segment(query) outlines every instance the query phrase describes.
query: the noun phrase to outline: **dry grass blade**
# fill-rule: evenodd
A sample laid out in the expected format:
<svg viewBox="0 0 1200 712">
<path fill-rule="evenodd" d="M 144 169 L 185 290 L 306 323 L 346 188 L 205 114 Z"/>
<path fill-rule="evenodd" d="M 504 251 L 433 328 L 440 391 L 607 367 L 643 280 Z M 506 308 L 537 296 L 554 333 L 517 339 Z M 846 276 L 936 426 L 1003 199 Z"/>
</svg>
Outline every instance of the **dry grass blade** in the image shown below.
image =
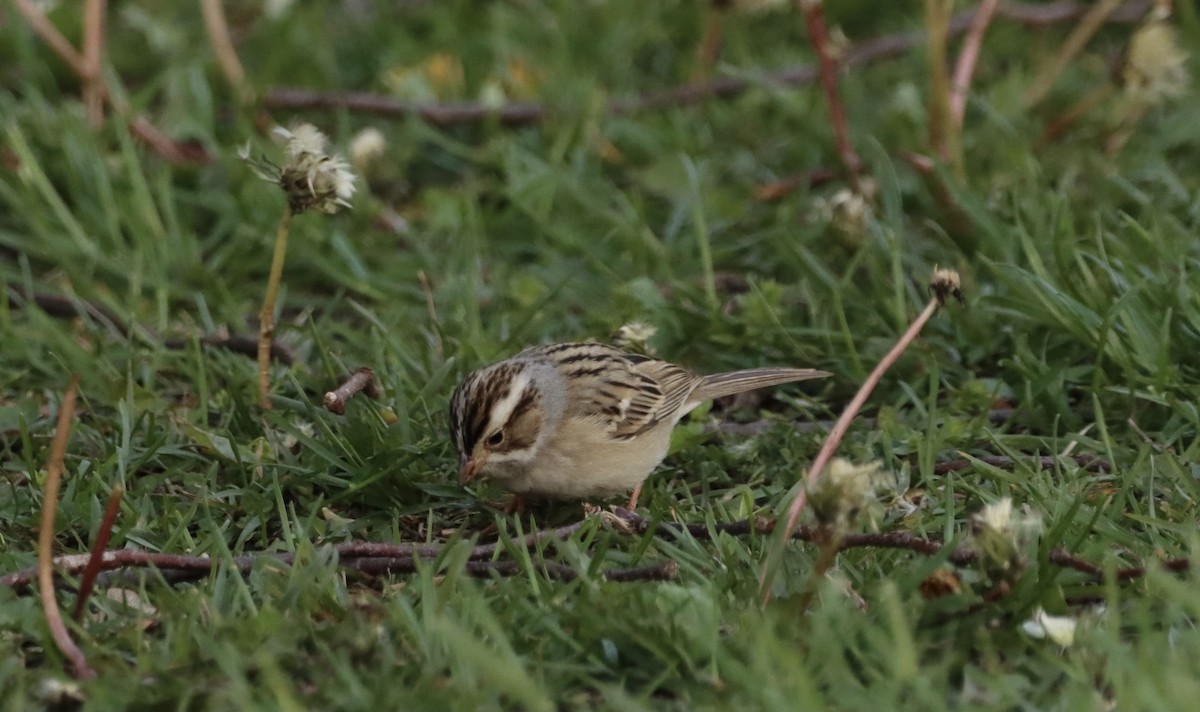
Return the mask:
<svg viewBox="0 0 1200 712">
<path fill-rule="evenodd" d="M 1025 107 L 1032 107 L 1041 102 L 1049 92 L 1055 82 L 1071 61 L 1082 49 L 1111 14 L 1121 6 L 1121 0 L 1101 0 L 1088 11 L 1068 37 L 1059 52 L 1036 78 L 1025 96 Z"/>
<path fill-rule="evenodd" d="M 89 123 L 94 128 L 100 127 L 104 118 L 104 104 L 106 92 L 103 82 L 102 64 L 106 33 L 106 0 L 86 0 L 84 8 L 84 20 L 82 89 L 83 99 L 86 109 Z"/>
<path fill-rule="evenodd" d="M 975 13 L 959 54 L 950 88 L 950 113 L 952 130 L 961 133 L 965 114 L 968 93 L 971 81 L 979 55 L 983 39 L 998 4 L 1000 0 L 983 0 Z"/>
<path fill-rule="evenodd" d="M 233 43 L 225 13 L 220 0 L 200 0 L 206 29 L 220 68 L 227 81 L 235 92 L 246 98 L 246 82 L 245 73 Z"/>
<path fill-rule="evenodd" d="M 933 296 L 924 309 L 869 375 L 834 425 L 808 470 L 803 487 L 799 489 L 789 506 L 785 525 L 769 549 L 760 577 L 760 601 L 765 605 L 771 597 L 771 588 L 783 551 L 796 528 L 798 521 L 807 501 L 807 492 L 815 483 L 828 464 L 850 425 L 884 375 L 894 364 L 940 307 L 952 296 L 961 301 L 960 279 L 957 273 L 946 270 L 936 270 L 930 286 Z"/>
<path fill-rule="evenodd" d="M 53 545 L 55 533 L 55 517 L 67 446 L 69 441 L 77 396 L 77 379 L 73 374 L 59 410 L 55 433 L 47 466 L 41 523 L 39 532 L 38 571 L 39 592 L 47 624 L 57 647 L 71 663 L 75 676 L 81 679 L 92 679 L 96 673 L 89 665 L 81 649 L 75 644 L 67 630 L 55 597 L 53 569 Z"/>
</svg>

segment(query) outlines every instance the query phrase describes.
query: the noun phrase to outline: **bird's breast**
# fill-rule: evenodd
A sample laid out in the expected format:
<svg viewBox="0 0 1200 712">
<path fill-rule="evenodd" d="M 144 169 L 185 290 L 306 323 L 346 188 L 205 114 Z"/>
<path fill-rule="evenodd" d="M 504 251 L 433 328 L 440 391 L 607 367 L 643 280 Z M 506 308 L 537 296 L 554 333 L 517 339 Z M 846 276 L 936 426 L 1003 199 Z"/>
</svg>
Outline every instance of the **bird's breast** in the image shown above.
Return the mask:
<svg viewBox="0 0 1200 712">
<path fill-rule="evenodd" d="M 566 423 L 543 447 L 521 475 L 497 484 L 515 493 L 558 499 L 579 499 L 609 496 L 628 492 L 642 482 L 664 458 L 669 446 L 672 423 L 663 423 L 630 439 L 613 439 L 601 425 L 593 421 L 578 419 Z"/>
</svg>

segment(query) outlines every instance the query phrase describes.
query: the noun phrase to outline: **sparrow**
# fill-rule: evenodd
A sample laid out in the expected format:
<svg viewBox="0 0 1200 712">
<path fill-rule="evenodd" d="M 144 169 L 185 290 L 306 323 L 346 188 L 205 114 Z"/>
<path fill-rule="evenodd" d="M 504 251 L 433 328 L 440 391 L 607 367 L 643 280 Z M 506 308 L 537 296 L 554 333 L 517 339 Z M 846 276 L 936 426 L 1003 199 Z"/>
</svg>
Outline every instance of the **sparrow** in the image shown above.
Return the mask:
<svg viewBox="0 0 1200 712">
<path fill-rule="evenodd" d="M 702 376 L 668 362 L 597 343 L 579 342 L 536 346 L 466 376 L 453 393 L 449 407 L 450 432 L 459 460 L 461 484 L 485 477 L 519 498 L 527 496 L 549 499 L 584 500 L 632 491 L 629 507 L 634 509 L 643 482 L 666 456 L 674 427 L 688 413 L 705 401 L 774 385 L 830 376 L 828 372 L 812 369 L 786 368 L 759 368 Z"/>
</svg>

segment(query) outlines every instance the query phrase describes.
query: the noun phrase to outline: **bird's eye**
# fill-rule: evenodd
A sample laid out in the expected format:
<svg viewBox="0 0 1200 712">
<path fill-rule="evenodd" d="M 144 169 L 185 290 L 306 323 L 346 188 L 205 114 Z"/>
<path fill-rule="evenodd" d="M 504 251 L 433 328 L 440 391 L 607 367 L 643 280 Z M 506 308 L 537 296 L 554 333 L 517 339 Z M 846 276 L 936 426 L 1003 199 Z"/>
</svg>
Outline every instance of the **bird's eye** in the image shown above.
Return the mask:
<svg viewBox="0 0 1200 712">
<path fill-rule="evenodd" d="M 486 443 L 489 447 L 495 447 L 500 445 L 504 439 L 503 431 L 497 431 L 487 438 Z"/>
</svg>

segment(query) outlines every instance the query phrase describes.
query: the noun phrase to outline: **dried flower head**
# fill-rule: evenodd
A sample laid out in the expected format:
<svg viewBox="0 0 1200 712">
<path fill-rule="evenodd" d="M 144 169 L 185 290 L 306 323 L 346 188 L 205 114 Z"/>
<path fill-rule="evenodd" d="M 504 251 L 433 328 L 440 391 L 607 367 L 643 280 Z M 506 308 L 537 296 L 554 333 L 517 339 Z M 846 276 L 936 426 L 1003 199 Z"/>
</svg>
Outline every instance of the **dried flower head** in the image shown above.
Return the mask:
<svg viewBox="0 0 1200 712">
<path fill-rule="evenodd" d="M 858 465 L 842 458 L 835 458 L 826 468 L 808 494 L 810 506 L 819 525 L 840 532 L 847 530 L 863 512 L 876 504 L 876 487 L 880 472 L 879 463 Z"/>
<path fill-rule="evenodd" d="M 979 562 L 985 574 L 994 581 L 1014 580 L 1024 566 L 1025 559 L 1022 551 L 1041 533 L 1041 519 L 1026 508 L 1019 516 L 1014 516 L 1012 498 L 1005 497 L 988 505 L 973 517 L 973 532 L 980 551 Z"/>
<path fill-rule="evenodd" d="M 622 325 L 611 335 L 610 340 L 613 345 L 623 349 L 653 356 L 654 349 L 650 347 L 648 342 L 657 332 L 657 328 L 643 322 L 635 321 Z"/>
<path fill-rule="evenodd" d="M 965 301 L 961 289 L 961 277 L 955 270 L 941 269 L 935 265 L 933 277 L 930 282 L 929 289 L 937 298 L 942 305 L 951 297 L 955 298 L 959 303 L 965 305 Z"/>
<path fill-rule="evenodd" d="M 1186 93 L 1190 83 L 1190 76 L 1186 66 L 1188 55 L 1179 45 L 1175 30 L 1163 19 L 1154 19 L 1140 27 L 1132 37 L 1121 73 L 1121 78 L 1125 94 L 1134 101 L 1147 106 L 1160 104 Z"/>
<path fill-rule="evenodd" d="M 273 134 L 284 141 L 288 161 L 280 168 L 264 157 L 252 158 L 249 144 L 239 150 L 239 156 L 248 163 L 260 178 L 277 184 L 283 189 L 293 212 L 300 213 L 313 208 L 326 213 L 333 213 L 343 207 L 350 207 L 349 200 L 355 191 L 355 177 L 346 161 L 338 154 L 328 155 L 328 141 L 324 134 L 310 124 L 302 124 L 289 130 L 277 126 Z"/>
<path fill-rule="evenodd" d="M 1073 618 L 1065 616 L 1053 616 L 1046 613 L 1042 608 L 1038 607 L 1031 618 L 1022 624 L 1022 630 L 1028 635 L 1037 639 L 1048 639 L 1061 646 L 1068 647 L 1073 644 L 1077 621 Z"/>
<path fill-rule="evenodd" d="M 373 127 L 368 127 L 357 132 L 351 140 L 349 152 L 351 162 L 358 171 L 362 172 L 366 166 L 384 154 L 387 144 L 386 139 L 381 131 Z"/>
</svg>

